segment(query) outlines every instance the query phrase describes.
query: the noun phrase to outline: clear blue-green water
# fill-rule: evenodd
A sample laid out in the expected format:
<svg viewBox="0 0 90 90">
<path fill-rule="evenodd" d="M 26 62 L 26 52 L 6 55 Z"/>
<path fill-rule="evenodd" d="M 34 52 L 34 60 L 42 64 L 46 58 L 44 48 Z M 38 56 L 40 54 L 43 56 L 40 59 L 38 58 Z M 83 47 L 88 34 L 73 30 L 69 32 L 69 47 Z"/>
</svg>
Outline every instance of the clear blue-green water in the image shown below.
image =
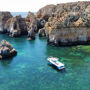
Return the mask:
<svg viewBox="0 0 90 90">
<path fill-rule="evenodd" d="M 14 58 L 4 60 L 0 60 L 0 90 L 90 90 L 90 46 L 82 46 L 64 47 L 55 47 L 47 45 L 47 42 L 45 38 L 39 38 L 37 35 L 35 41 L 29 41 L 27 40 L 27 36 L 23 36 L 19 38 L 12 38 L 6 35 L 0 34 L 0 41 L 3 39 L 5 39 L 10 42 L 13 46 L 18 52 L 17 56 L 13 57 Z M 49 65 L 46 59 L 49 56 L 54 56 L 60 58 L 60 61 L 64 63 L 66 67 L 66 69 L 62 71 L 57 71 L 56 69 Z"/>
</svg>

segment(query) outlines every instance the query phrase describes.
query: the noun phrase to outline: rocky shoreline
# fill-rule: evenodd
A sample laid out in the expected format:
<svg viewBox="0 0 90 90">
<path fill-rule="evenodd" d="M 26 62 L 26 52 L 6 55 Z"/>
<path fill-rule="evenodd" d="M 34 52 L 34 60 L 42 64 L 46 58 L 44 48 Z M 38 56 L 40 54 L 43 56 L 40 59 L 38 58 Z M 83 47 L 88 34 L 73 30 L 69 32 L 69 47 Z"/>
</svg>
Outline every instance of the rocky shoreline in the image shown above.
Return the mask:
<svg viewBox="0 0 90 90">
<path fill-rule="evenodd" d="M 35 34 L 38 32 L 39 37 L 46 37 L 47 39 L 47 43 L 52 45 L 59 46 L 70 46 L 75 45 L 90 44 L 90 1 L 85 1 L 81 2 L 77 2 L 61 4 L 53 5 L 48 5 L 42 8 L 35 14 L 31 12 L 28 13 L 27 17 L 23 18 L 20 16 L 13 17 L 10 12 L 0 12 L 0 32 L 2 33 L 7 34 L 12 37 L 20 37 L 22 35 L 27 35 L 28 40 L 35 40 Z"/>
</svg>

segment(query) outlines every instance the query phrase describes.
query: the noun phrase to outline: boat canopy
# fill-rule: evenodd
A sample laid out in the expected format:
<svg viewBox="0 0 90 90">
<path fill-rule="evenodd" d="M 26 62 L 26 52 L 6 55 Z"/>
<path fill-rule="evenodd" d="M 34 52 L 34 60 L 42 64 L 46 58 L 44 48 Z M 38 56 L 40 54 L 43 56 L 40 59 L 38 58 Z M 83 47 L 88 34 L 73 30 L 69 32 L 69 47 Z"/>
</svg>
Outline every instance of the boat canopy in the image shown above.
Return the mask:
<svg viewBox="0 0 90 90">
<path fill-rule="evenodd" d="M 51 60 L 56 61 L 60 59 L 56 57 L 51 57 L 53 56 L 49 57 L 48 56 L 48 60 Z"/>
</svg>

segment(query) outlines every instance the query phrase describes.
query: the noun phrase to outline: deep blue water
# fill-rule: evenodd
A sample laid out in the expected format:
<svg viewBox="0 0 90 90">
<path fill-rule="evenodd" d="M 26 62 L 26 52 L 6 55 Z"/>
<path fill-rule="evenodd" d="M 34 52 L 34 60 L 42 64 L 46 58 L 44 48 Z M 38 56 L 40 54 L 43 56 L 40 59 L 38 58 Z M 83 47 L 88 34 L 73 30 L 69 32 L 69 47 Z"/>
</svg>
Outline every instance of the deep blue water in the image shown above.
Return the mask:
<svg viewBox="0 0 90 90">
<path fill-rule="evenodd" d="M 3 39 L 5 39 L 10 42 L 13 46 L 18 52 L 17 56 L 14 57 L 10 59 L 0 60 L 0 90 L 90 90 L 90 46 L 82 46 L 64 47 L 55 47 L 48 45 L 47 44 L 47 40 L 44 38 L 39 38 L 37 34 L 36 39 L 37 40 L 32 41 L 28 41 L 27 38 L 27 36 L 24 36 L 16 38 L 12 38 L 6 35 L 2 34 L 0 34 L 0 41 Z M 54 68 L 49 65 L 46 59 L 50 56 L 54 56 L 60 58 L 60 61 L 64 63 L 66 68 L 66 69 L 62 71 L 58 71 Z"/>
</svg>

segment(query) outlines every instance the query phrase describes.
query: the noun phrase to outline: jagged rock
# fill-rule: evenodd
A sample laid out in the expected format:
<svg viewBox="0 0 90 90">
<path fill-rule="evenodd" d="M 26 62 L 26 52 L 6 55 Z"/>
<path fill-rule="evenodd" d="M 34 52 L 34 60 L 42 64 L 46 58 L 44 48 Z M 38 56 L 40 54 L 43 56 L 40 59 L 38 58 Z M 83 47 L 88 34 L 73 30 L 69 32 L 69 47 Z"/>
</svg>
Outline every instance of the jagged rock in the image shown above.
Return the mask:
<svg viewBox="0 0 90 90">
<path fill-rule="evenodd" d="M 31 28 L 28 32 L 28 40 L 35 40 L 35 33 Z"/>
<path fill-rule="evenodd" d="M 40 9 L 37 13 L 37 17 L 40 18 L 44 19 L 44 20 L 48 21 L 48 18 L 52 15 L 55 10 L 55 5 L 48 5 Z"/>
<path fill-rule="evenodd" d="M 27 22 L 27 24 L 30 23 L 31 24 L 34 20 L 35 22 L 37 18 L 36 17 L 34 14 L 35 13 L 29 12 L 28 13 L 28 14 L 26 18 L 25 18 Z"/>
<path fill-rule="evenodd" d="M 6 33 L 6 29 L 4 27 L 8 19 L 12 18 L 12 16 L 10 12 L 0 12 L 0 32 L 2 33 Z"/>
<path fill-rule="evenodd" d="M 13 48 L 11 44 L 5 40 L 3 40 L 1 41 L 0 52 L 0 59 L 7 58 L 9 58 L 16 55 L 17 53 L 17 51 Z"/>
<path fill-rule="evenodd" d="M 37 25 L 38 29 L 38 30 L 44 27 L 46 22 L 44 19 L 38 19 Z"/>
<path fill-rule="evenodd" d="M 25 18 L 28 29 L 28 40 L 35 40 L 35 33 L 38 32 L 37 21 L 37 19 L 35 15 L 33 14 L 35 13 L 29 12 L 26 18 Z"/>
<path fill-rule="evenodd" d="M 45 32 L 47 36 L 48 40 L 48 43 L 51 44 L 58 46 L 63 45 L 70 45 L 85 44 L 90 43 L 90 7 L 89 9 L 90 5 L 90 2 L 88 1 L 86 2 L 77 2 L 64 4 L 60 4 L 56 5 L 55 10 L 53 13 L 55 14 L 49 18 L 47 23 L 45 25 Z"/>
<path fill-rule="evenodd" d="M 40 31 L 38 33 L 40 38 L 41 37 L 45 37 L 46 36 L 45 31 L 45 29 L 43 28 L 38 30 Z"/>
<path fill-rule="evenodd" d="M 23 33 L 24 35 L 27 34 L 27 26 L 25 20 L 25 19 L 20 16 L 15 16 L 17 17 L 13 17 L 8 20 L 5 25 L 5 29 L 6 29 L 8 34 L 10 34 L 8 35 L 14 37 L 21 36 Z"/>
<path fill-rule="evenodd" d="M 43 28 L 46 22 L 44 19 L 35 18 L 37 17 L 33 14 L 35 13 L 29 12 L 27 18 L 26 16 L 26 21 L 28 28 L 28 40 L 35 40 L 35 33 L 38 32 L 39 29 Z"/>
<path fill-rule="evenodd" d="M 35 40 L 35 28 L 32 23 L 31 26 L 28 31 L 28 40 Z"/>
<path fill-rule="evenodd" d="M 29 31 L 32 25 L 32 29 L 33 28 L 35 32 L 38 32 L 37 21 L 37 19 L 35 15 L 33 14 L 35 13 L 29 12 L 26 18 L 25 18 L 28 29 Z"/>
</svg>

